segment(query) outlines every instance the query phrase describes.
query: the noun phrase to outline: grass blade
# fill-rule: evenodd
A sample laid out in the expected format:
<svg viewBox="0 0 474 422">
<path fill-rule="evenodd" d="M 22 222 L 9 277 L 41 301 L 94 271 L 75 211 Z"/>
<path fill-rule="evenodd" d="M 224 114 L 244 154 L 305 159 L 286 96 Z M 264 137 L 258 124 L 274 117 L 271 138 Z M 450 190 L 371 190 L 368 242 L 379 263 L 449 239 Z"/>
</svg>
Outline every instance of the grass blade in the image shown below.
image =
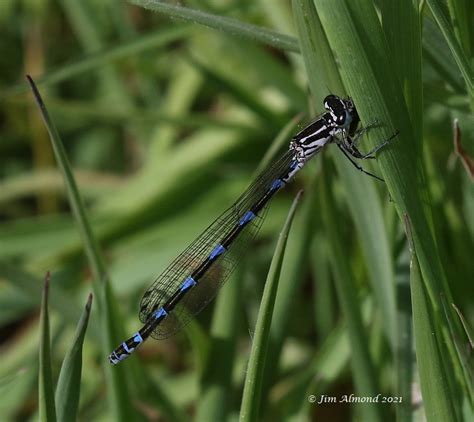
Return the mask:
<svg viewBox="0 0 474 422">
<path fill-rule="evenodd" d="M 334 56 L 329 46 L 325 33 L 315 9 L 314 4 L 312 0 L 293 0 L 292 4 L 295 23 L 298 33 L 301 52 L 304 61 L 309 84 L 313 97 L 314 104 L 321 105 L 325 96 L 330 93 L 330 89 L 341 94 L 343 93 L 343 86 L 334 60 Z"/>
<path fill-rule="evenodd" d="M 40 339 L 39 366 L 39 399 L 39 417 L 41 421 L 51 422 L 56 421 L 56 416 L 54 398 L 54 390 L 52 378 L 51 363 L 50 336 L 50 332 L 48 306 L 48 299 L 50 279 L 50 272 L 46 274 L 43 293 L 43 298 L 41 306 Z"/>
<path fill-rule="evenodd" d="M 335 206 L 327 180 L 322 183 L 322 191 L 321 196 L 323 217 L 327 228 L 327 235 L 331 250 L 330 259 L 335 281 L 337 295 L 347 325 L 352 354 L 352 366 L 357 394 L 361 396 L 374 397 L 380 392 L 374 366 L 369 352 L 367 334 L 363 323 L 357 291 L 353 282 L 343 245 L 343 237 L 340 232 L 338 213 Z M 381 419 L 381 409 L 377 403 L 370 403 L 360 406 L 365 420 L 376 421 Z"/>
<path fill-rule="evenodd" d="M 452 304 L 452 305 L 456 312 L 461 322 L 464 329 L 464 331 L 469 342 L 470 348 L 472 350 L 474 350 L 474 332 L 473 330 L 467 322 L 464 317 L 460 310 L 459 310 L 455 304 Z"/>
<path fill-rule="evenodd" d="M 455 60 L 464 79 L 471 101 L 471 105 L 474 98 L 474 72 L 469 60 L 456 37 L 452 29 L 445 5 L 438 0 L 427 0 L 427 3 L 436 21 L 448 44 Z"/>
<path fill-rule="evenodd" d="M 206 357 L 201 380 L 201 392 L 196 414 L 196 421 L 214 421 L 225 420 L 231 402 L 232 374 L 233 365 L 231 363 L 235 361 L 236 345 L 238 334 L 238 329 L 241 316 L 239 309 L 241 301 L 241 282 L 239 275 L 243 275 L 241 271 L 237 271 L 236 275 L 231 278 L 222 289 L 218 296 L 211 329 L 211 343 Z"/>
<path fill-rule="evenodd" d="M 291 225 L 302 191 L 300 191 L 295 198 L 289 212 L 283 228 L 280 234 L 267 278 L 259 311 L 252 346 L 244 387 L 240 416 L 241 421 L 253 421 L 258 420 L 258 415 L 260 404 L 260 400 L 263 383 L 263 376 L 265 368 L 265 358 L 267 351 L 274 304 L 278 288 L 278 284 L 288 235 Z"/>
<path fill-rule="evenodd" d="M 69 202 L 76 220 L 85 250 L 93 275 L 95 295 L 99 298 L 98 305 L 103 333 L 103 347 L 104 361 L 109 352 L 114 349 L 119 340 L 118 329 L 116 325 L 117 318 L 115 317 L 112 302 L 112 294 L 107 273 L 99 252 L 99 248 L 93 233 L 67 157 L 65 150 L 55 126 L 52 121 L 38 90 L 31 77 L 27 77 L 42 115 L 43 120 L 48 130 L 57 161 L 64 178 L 68 193 Z M 116 420 L 129 420 L 132 413 L 127 387 L 125 371 L 124 367 L 116 368 L 106 365 L 106 375 L 109 380 L 108 384 L 112 389 L 111 401 Z"/>
<path fill-rule="evenodd" d="M 144 51 L 171 43 L 181 39 L 190 34 L 193 30 L 187 25 L 175 26 L 149 34 L 145 34 L 125 43 L 112 47 L 105 48 L 101 51 L 88 55 L 83 58 L 55 69 L 49 71 L 42 77 L 37 79 L 37 85 L 46 86 L 53 85 L 81 74 L 88 71 L 93 70 L 102 66 L 106 63 L 122 59 L 129 56 L 134 56 Z M 26 92 L 28 88 L 23 82 L 6 90 L 0 95 L 0 100 L 8 97 Z"/>
<path fill-rule="evenodd" d="M 417 139 L 421 139 L 423 130 L 423 103 L 422 66 L 422 50 L 421 21 L 419 0 L 402 0 L 398 2 L 385 2 L 381 3 L 381 9 L 383 28 L 388 43 L 393 53 L 393 60 L 396 67 L 396 72 L 400 82 L 410 115 L 412 125 Z M 402 32 L 398 29 L 403 27 Z"/>
<path fill-rule="evenodd" d="M 99 248 L 92 233 L 92 230 L 89 224 L 85 209 L 76 184 L 65 150 L 58 133 L 48 113 L 45 105 L 35 84 L 30 76 L 27 76 L 28 81 L 35 96 L 35 99 L 42 114 L 43 119 L 49 133 L 57 162 L 63 175 L 68 191 L 68 195 L 71 207 L 73 212 L 76 217 L 82 239 L 85 246 L 86 254 L 91 265 L 95 280 L 99 282 L 104 282 L 107 278 L 105 267 L 100 257 Z"/>
<path fill-rule="evenodd" d="M 90 294 L 84 310 L 77 327 L 72 346 L 65 357 L 60 372 L 56 392 L 56 408 L 57 416 L 59 421 L 65 421 L 76 420 L 80 394 L 82 363 L 82 348 L 87 327 L 92 303 L 92 294 Z"/>
<path fill-rule="evenodd" d="M 254 25 L 242 22 L 232 18 L 216 15 L 185 7 L 173 5 L 157 0 L 129 0 L 131 3 L 149 10 L 163 13 L 171 17 L 187 21 L 204 25 L 224 32 L 234 36 L 238 36 L 262 43 L 285 51 L 298 52 L 299 50 L 297 41 L 292 37 L 282 34 Z"/>
<path fill-rule="evenodd" d="M 396 375 L 397 386 L 395 391 L 397 396 L 407 398 L 412 397 L 412 386 L 414 369 L 412 364 L 413 360 L 413 322 L 411 306 L 410 284 L 409 257 L 408 251 L 402 253 L 397 263 L 396 277 L 397 301 L 397 347 L 394 362 L 396 366 Z M 397 422 L 412 422 L 413 416 L 412 401 L 404 399 L 396 408 Z"/>
<path fill-rule="evenodd" d="M 439 348 L 439 336 L 433 322 L 428 296 L 422 280 L 422 276 L 418 262 L 409 219 L 406 215 L 405 220 L 406 233 L 410 243 L 411 256 L 410 273 L 410 281 L 412 292 L 413 321 L 416 353 L 425 412 L 428 420 L 452 421 L 456 420 L 453 404 L 450 399 L 451 395 Z"/>
<path fill-rule="evenodd" d="M 265 384 L 262 394 L 262 400 L 266 400 L 266 395 L 273 382 L 278 379 L 279 367 L 282 351 L 291 321 L 292 311 L 297 303 L 295 299 L 302 288 L 307 272 L 307 263 L 309 259 L 309 245 L 314 234 L 315 217 L 318 213 L 314 176 L 308 182 L 304 201 L 292 224 L 292 228 L 289 234 L 284 258 L 280 274 L 278 289 L 275 300 L 270 331 L 270 343 L 268 347 L 265 368 Z"/>
</svg>

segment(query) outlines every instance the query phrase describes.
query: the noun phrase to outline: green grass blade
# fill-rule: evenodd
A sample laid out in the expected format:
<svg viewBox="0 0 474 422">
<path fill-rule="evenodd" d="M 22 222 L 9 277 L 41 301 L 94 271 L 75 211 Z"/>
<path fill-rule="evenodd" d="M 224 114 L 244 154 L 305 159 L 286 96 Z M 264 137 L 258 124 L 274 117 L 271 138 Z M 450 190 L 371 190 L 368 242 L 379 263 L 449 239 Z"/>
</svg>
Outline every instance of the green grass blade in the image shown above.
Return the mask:
<svg viewBox="0 0 474 422">
<path fill-rule="evenodd" d="M 462 324 L 465 333 L 470 345 L 470 349 L 474 351 L 474 331 L 470 325 L 468 324 L 460 310 L 459 310 L 455 304 L 452 304 L 452 305 L 456 312 Z"/>
<path fill-rule="evenodd" d="M 268 394 L 268 390 L 278 377 L 282 351 L 283 346 L 288 333 L 288 329 L 291 324 L 290 316 L 297 302 L 295 299 L 298 295 L 307 274 L 307 263 L 309 259 L 309 250 L 308 246 L 311 242 L 314 233 L 315 217 L 318 213 L 314 176 L 308 181 L 305 193 L 305 199 L 301 205 L 301 209 L 295 217 L 290 234 L 289 234 L 279 280 L 278 289 L 275 300 L 270 331 L 270 343 L 268 347 L 265 368 L 265 384 L 262 394 L 262 401 L 266 400 L 265 394 Z"/>
<path fill-rule="evenodd" d="M 146 9 L 166 14 L 171 17 L 207 26 L 224 32 L 234 36 L 238 36 L 262 43 L 286 51 L 299 52 L 297 41 L 292 37 L 254 25 L 242 22 L 232 18 L 216 15 L 185 7 L 173 5 L 157 0 L 128 0 L 133 4 L 140 6 Z"/>
<path fill-rule="evenodd" d="M 352 367 L 357 394 L 361 396 L 375 397 L 380 392 L 374 366 L 368 348 L 368 336 L 363 323 L 357 291 L 353 282 L 351 272 L 343 246 L 344 241 L 340 231 L 338 214 L 327 180 L 322 183 L 321 199 L 323 216 L 326 225 L 327 235 L 331 250 L 330 259 L 335 281 L 337 296 L 347 325 L 352 354 Z M 364 416 L 364 420 L 376 421 L 381 419 L 381 408 L 374 402 L 360 406 Z"/>
<path fill-rule="evenodd" d="M 46 72 L 47 74 L 36 80 L 37 86 L 50 86 L 84 73 L 100 67 L 107 63 L 125 58 L 129 56 L 134 56 L 144 51 L 160 47 L 179 40 L 187 36 L 192 32 L 192 28 L 188 25 L 183 25 L 179 26 L 175 26 L 151 33 L 142 35 L 132 40 L 119 45 L 105 48 L 101 51 L 88 55 L 81 59 Z M 0 100 L 8 97 L 26 92 L 28 88 L 23 82 L 6 90 L 0 96 Z"/>
<path fill-rule="evenodd" d="M 321 224 L 314 236 L 311 246 L 310 256 L 312 257 L 311 262 L 311 266 L 313 277 L 313 290 L 318 292 L 314 300 L 314 323 L 319 337 L 325 339 L 332 331 L 335 325 L 336 319 L 336 309 L 334 293 L 332 286 L 333 285 L 330 272 L 329 249 L 327 240 L 323 232 L 324 229 Z"/>
<path fill-rule="evenodd" d="M 302 192 L 300 191 L 295 198 L 289 212 L 285 223 L 278 240 L 267 278 L 259 311 L 253 340 L 251 353 L 249 359 L 240 412 L 240 417 L 241 421 L 253 421 L 258 420 L 258 416 L 265 364 L 265 358 L 267 351 L 274 304 L 278 288 L 278 284 L 289 231 Z"/>
<path fill-rule="evenodd" d="M 297 125 L 301 119 L 302 115 L 300 114 L 296 116 L 286 124 L 276 137 L 260 161 L 258 166 L 253 175 L 253 179 L 257 176 L 272 163 L 281 150 L 288 145 L 288 139 L 294 132 Z"/>
<path fill-rule="evenodd" d="M 453 320 L 453 314 L 449 312 L 448 308 L 449 306 L 443 298 L 442 300 L 443 308 L 449 327 L 451 337 L 456 349 L 456 352 L 459 358 L 463 372 L 465 383 L 466 396 L 470 402 L 473 412 L 474 410 L 474 366 L 469 362 L 472 355 L 472 341 L 469 337 L 468 333 L 466 330 L 467 327 L 458 309 L 453 304 L 453 307 L 462 326 L 463 331 L 459 332 L 457 331 L 456 326 Z M 470 345 L 466 349 L 466 342 Z"/>
<path fill-rule="evenodd" d="M 412 388 L 414 368 L 413 367 L 413 326 L 411 305 L 409 263 L 408 251 L 402 253 L 397 263 L 396 277 L 397 301 L 397 329 L 398 327 L 396 355 L 394 357 L 394 361 L 396 369 L 396 376 L 397 386 L 395 391 L 397 396 L 403 398 L 402 402 L 396 406 L 397 422 L 412 422 L 413 418 L 412 400 L 404 399 L 412 396 Z"/>
<path fill-rule="evenodd" d="M 341 154 L 337 154 L 336 167 L 344 183 L 348 206 L 355 224 L 356 231 L 363 251 L 368 271 L 370 285 L 383 318 L 383 325 L 386 338 L 394 354 L 396 346 L 396 310 L 392 252 L 384 222 L 382 204 L 374 184 L 379 182 L 374 181 L 357 171 Z"/>
<path fill-rule="evenodd" d="M 44 103 L 31 77 L 27 76 L 29 82 L 39 108 L 42 114 L 43 120 L 48 130 L 50 136 L 56 159 L 64 178 L 68 191 L 68 196 L 73 213 L 75 215 L 83 242 L 85 246 L 85 250 L 94 275 L 94 279 L 102 283 L 107 279 L 105 267 L 100 257 L 99 248 L 92 233 L 91 229 L 82 200 L 79 193 L 65 150 L 58 133 L 51 119 Z"/>
<path fill-rule="evenodd" d="M 56 391 L 55 399 L 57 416 L 59 421 L 65 421 L 76 420 L 81 386 L 82 358 L 82 348 L 87 327 L 92 303 L 92 294 L 90 294 L 84 310 L 79 321 L 72 346 L 65 357 L 60 371 Z"/>
<path fill-rule="evenodd" d="M 113 307 L 110 283 L 100 254 L 98 245 L 94 236 L 80 195 L 62 142 L 37 88 L 30 76 L 27 77 L 42 115 L 43 120 L 48 130 L 58 165 L 63 175 L 68 193 L 69 202 L 76 220 L 85 250 L 88 261 L 92 271 L 94 283 L 93 285 L 96 295 L 99 299 L 98 304 L 103 332 L 103 344 L 104 362 L 108 353 L 112 351 L 118 342 L 118 329 L 116 325 L 117 318 Z M 112 393 L 111 402 L 116 420 L 129 420 L 132 413 L 125 371 L 124 367 L 117 368 L 107 365 L 106 373 Z"/>
<path fill-rule="evenodd" d="M 410 220 L 406 217 L 405 224 L 411 252 L 410 279 L 413 315 L 413 321 L 416 353 L 425 412 L 428 420 L 437 421 L 453 421 L 457 420 L 449 389 L 449 382 L 446 376 L 439 347 L 439 335 L 434 324 L 428 296 L 423 283 L 421 271 L 417 260 L 416 249 L 412 235 Z"/>
<path fill-rule="evenodd" d="M 50 280 L 50 273 L 47 272 L 45 279 L 43 294 L 43 298 L 41 306 L 40 339 L 39 364 L 39 381 L 38 379 L 39 396 L 38 400 L 39 404 L 39 417 L 41 421 L 51 422 L 56 421 L 56 416 L 54 398 L 54 389 L 52 377 L 51 363 L 50 336 L 50 332 L 48 306 L 48 299 Z"/>
<path fill-rule="evenodd" d="M 412 125 L 416 139 L 421 139 L 423 130 L 423 103 L 422 66 L 422 48 L 421 23 L 419 0 L 402 0 L 395 2 L 381 2 L 381 12 L 384 32 L 391 50 L 394 63 L 396 67 L 396 72 L 402 87 L 404 95 L 410 115 Z M 398 28 L 403 28 L 402 32 Z"/>
<path fill-rule="evenodd" d="M 455 60 L 464 79 L 471 100 L 471 104 L 474 104 L 474 71 L 469 59 L 466 55 L 455 35 L 444 3 L 439 0 L 426 0 L 427 3 L 436 21 L 448 44 Z"/>
<path fill-rule="evenodd" d="M 293 0 L 292 4 L 295 23 L 298 33 L 301 52 L 305 65 L 308 80 L 311 90 L 314 103 L 319 107 L 323 102 L 324 97 L 328 94 L 331 89 L 342 94 L 343 90 L 342 82 L 335 63 L 333 54 L 328 44 L 327 39 L 316 11 L 312 0 Z"/>
<path fill-rule="evenodd" d="M 239 308 L 241 301 L 241 271 L 237 271 L 233 277 L 226 284 L 218 294 L 211 330 L 211 343 L 206 357 L 201 380 L 201 390 L 200 399 L 197 406 L 196 421 L 216 421 L 225 420 L 232 399 L 232 371 L 235 358 L 239 323 L 241 319 L 241 313 Z"/>
<path fill-rule="evenodd" d="M 469 0 L 448 0 L 447 2 L 451 17 L 451 20 L 454 32 L 462 47 L 468 57 L 472 56 L 474 45 L 472 45 L 472 37 L 473 33 L 472 22 L 472 12 L 474 12 L 473 3 Z"/>
</svg>

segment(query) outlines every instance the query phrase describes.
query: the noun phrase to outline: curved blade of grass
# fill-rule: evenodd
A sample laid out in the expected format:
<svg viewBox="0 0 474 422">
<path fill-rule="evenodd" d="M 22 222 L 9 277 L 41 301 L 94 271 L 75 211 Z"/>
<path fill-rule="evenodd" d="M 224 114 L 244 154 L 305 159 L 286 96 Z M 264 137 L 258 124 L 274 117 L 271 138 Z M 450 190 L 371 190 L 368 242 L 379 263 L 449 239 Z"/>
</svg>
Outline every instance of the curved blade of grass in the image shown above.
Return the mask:
<svg viewBox="0 0 474 422">
<path fill-rule="evenodd" d="M 238 36 L 262 43 L 282 50 L 297 52 L 299 51 L 297 41 L 292 37 L 254 25 L 242 22 L 232 18 L 216 15 L 185 7 L 173 5 L 157 0 L 129 0 L 131 3 L 149 10 L 163 13 L 171 17 L 207 26 L 224 32 L 234 36 Z"/>
<path fill-rule="evenodd" d="M 386 337 L 394 353 L 395 347 L 395 296 L 390 248 L 384 225 L 382 209 L 373 181 L 363 175 L 358 174 L 343 154 L 334 154 L 337 168 L 346 187 L 347 201 L 361 242 L 369 273 L 371 285 L 382 313 Z M 314 6 L 312 0 L 293 0 L 293 8 L 308 79 L 314 97 L 321 105 L 329 87 L 342 95 L 344 90 L 335 61 Z"/>
<path fill-rule="evenodd" d="M 411 255 L 410 274 L 410 281 L 412 293 L 412 302 L 415 345 L 422 394 L 425 412 L 428 420 L 439 421 L 456 421 L 453 403 L 450 399 L 449 382 L 445 373 L 441 355 L 438 345 L 439 341 L 436 327 L 433 323 L 428 296 L 422 280 L 422 276 L 418 262 L 409 217 L 405 216 L 405 226 L 410 246 Z"/>
<path fill-rule="evenodd" d="M 144 34 L 132 40 L 116 46 L 110 46 L 76 61 L 59 67 L 59 68 L 47 71 L 45 75 L 37 79 L 37 85 L 48 86 L 53 85 L 83 73 L 97 68 L 104 65 L 104 63 L 115 61 L 150 49 L 159 47 L 186 37 L 192 32 L 192 28 L 188 25 L 177 25 L 149 34 Z M 3 92 L 0 96 L 0 100 L 4 99 L 8 97 L 26 92 L 29 88 L 26 84 L 20 83 Z"/>
<path fill-rule="evenodd" d="M 302 117 L 302 114 L 298 114 L 286 124 L 278 134 L 260 161 L 258 166 L 253 175 L 252 180 L 258 176 L 266 167 L 270 165 L 272 161 L 276 158 L 277 154 L 281 151 L 283 147 L 288 145 L 288 141 L 289 137 L 293 134 L 296 126 L 300 121 Z"/>
<path fill-rule="evenodd" d="M 107 273 L 99 252 L 99 248 L 93 233 L 67 157 L 64 147 L 37 88 L 30 76 L 27 77 L 42 115 L 43 120 L 48 130 L 57 162 L 63 175 L 67 189 L 70 206 L 76 219 L 85 250 L 86 255 L 93 274 L 93 287 L 98 299 L 99 314 L 103 331 L 103 339 L 102 343 L 104 358 L 114 349 L 119 340 L 117 321 L 117 313 L 113 307 L 112 294 Z M 132 412 L 126 379 L 125 366 L 117 368 L 106 365 L 106 376 L 112 392 L 111 397 L 111 402 L 115 420 L 122 421 L 130 420 Z"/>
<path fill-rule="evenodd" d="M 396 408 L 397 421 L 402 422 L 412 422 L 413 418 L 412 402 L 408 398 L 412 397 L 413 367 L 413 322 L 411 306 L 409 260 L 408 249 L 400 255 L 396 268 L 397 309 L 397 345 L 396 354 L 394 358 L 396 370 L 396 395 L 404 399 Z"/>
<path fill-rule="evenodd" d="M 440 2 L 440 0 L 426 0 L 427 3 L 436 21 L 448 44 L 455 60 L 464 79 L 471 100 L 471 104 L 474 105 L 473 101 L 474 99 L 474 72 L 469 59 L 466 55 L 455 35 L 451 25 L 449 16 L 447 15 L 444 3 Z M 452 19 L 457 19 L 454 15 Z"/>
<path fill-rule="evenodd" d="M 343 91 L 343 85 L 335 63 L 334 58 L 312 0 L 293 0 L 292 3 L 295 23 L 298 33 L 301 52 L 305 65 L 307 76 L 314 102 L 318 106 L 323 103 L 325 96 L 330 93 L 331 88 L 342 95 Z"/>
<path fill-rule="evenodd" d="M 327 230 L 327 235 L 331 250 L 330 259 L 335 281 L 337 295 L 347 324 L 352 353 L 352 366 L 357 394 L 361 396 L 375 397 L 380 392 L 374 366 L 372 362 L 368 347 L 368 338 L 362 319 L 357 291 L 352 280 L 351 272 L 343 246 L 343 237 L 340 232 L 338 213 L 333 200 L 327 180 L 322 183 L 321 199 L 323 215 Z M 360 406 L 365 420 L 377 421 L 381 419 L 381 408 L 375 402 Z"/>
<path fill-rule="evenodd" d="M 92 233 L 92 230 L 89 224 L 85 209 L 76 184 L 65 150 L 58 133 L 47 111 L 46 107 L 34 82 L 30 76 L 26 76 L 33 92 L 37 103 L 50 136 L 56 159 L 66 183 L 70 205 L 78 223 L 82 238 L 95 280 L 100 283 L 104 283 L 107 279 L 105 267 L 100 257 L 99 248 Z"/>
<path fill-rule="evenodd" d="M 465 331 L 460 333 L 456 331 L 455 326 L 452 320 L 452 315 L 448 310 L 448 305 L 443 297 L 442 299 L 443 309 L 447 320 L 452 340 L 456 348 L 456 351 L 462 366 L 462 370 L 464 371 L 464 378 L 466 381 L 467 397 L 470 402 L 471 406 L 474 412 L 474 388 L 473 384 L 474 380 L 474 367 L 468 363 L 472 355 L 472 340 L 467 336 L 470 347 L 466 348 L 466 338 L 465 334 L 469 334 L 466 330 L 467 326 L 466 326 L 458 309 L 452 304 L 453 308 L 456 312 L 458 317 L 460 317 L 460 321 L 464 330 Z"/>
<path fill-rule="evenodd" d="M 281 123 L 280 119 L 270 107 L 263 103 L 261 98 L 255 90 L 251 90 L 235 81 L 228 78 L 213 69 L 200 62 L 200 60 L 191 56 L 188 59 L 194 67 L 196 67 L 209 84 L 214 84 L 217 89 L 224 90 L 232 96 L 239 102 L 245 105 L 248 109 L 253 111 L 258 116 L 274 125 L 279 126 Z"/>
<path fill-rule="evenodd" d="M 473 3 L 469 0 L 448 0 L 447 2 L 451 17 L 452 26 L 455 34 L 466 54 L 466 56 L 471 57 L 474 46 L 472 44 L 472 37 L 473 33 L 472 22 L 472 18 L 474 10 Z"/>
<path fill-rule="evenodd" d="M 261 393 L 264 380 L 263 378 L 271 324 L 275 299 L 278 288 L 278 284 L 289 231 L 302 191 L 300 191 L 295 198 L 291 207 L 277 243 L 272 261 L 267 278 L 259 311 L 246 376 L 240 413 L 240 420 L 245 422 L 258 420 Z"/>
<path fill-rule="evenodd" d="M 50 344 L 50 333 L 48 307 L 48 298 L 50 279 L 50 273 L 47 272 L 45 279 L 41 308 L 40 331 L 39 372 L 38 386 L 39 390 L 39 417 L 41 421 L 51 422 L 56 421 L 56 416 L 54 398 L 54 388 L 52 378 Z"/>
<path fill-rule="evenodd" d="M 384 32 L 391 50 L 394 63 L 396 67 L 396 72 L 401 85 L 408 109 L 410 113 L 411 122 L 416 138 L 421 139 L 423 131 L 423 103 L 422 66 L 422 48 L 421 21 L 419 0 L 401 0 L 397 2 L 381 2 L 381 12 Z"/>
<path fill-rule="evenodd" d="M 84 310 L 77 326 L 72 346 L 65 357 L 60 372 L 55 395 L 57 417 L 59 421 L 65 421 L 76 420 L 79 400 L 81 382 L 82 360 L 82 347 L 88 323 L 92 301 L 92 294 L 90 294 Z"/>
<path fill-rule="evenodd" d="M 467 322 L 464 317 L 460 310 L 459 310 L 455 304 L 452 304 L 452 306 L 455 310 L 462 324 L 465 333 L 470 345 L 470 349 L 474 351 L 474 332 L 473 330 Z"/>
<path fill-rule="evenodd" d="M 316 191 L 313 186 L 316 173 L 308 182 L 304 201 L 292 225 L 292 230 L 289 234 L 285 253 L 280 274 L 277 294 L 276 294 L 269 337 L 269 342 L 263 379 L 265 383 L 262 392 L 262 401 L 268 400 L 266 396 L 278 376 L 279 365 L 281 358 L 281 353 L 291 320 L 292 310 L 297 302 L 296 298 L 307 273 L 307 264 L 309 252 L 309 245 L 314 234 L 315 216 L 319 214 L 317 210 Z"/>
<path fill-rule="evenodd" d="M 423 40 L 423 60 L 429 63 L 443 81 L 449 84 L 458 95 L 465 95 L 465 86 L 462 81 L 462 77 L 456 63 L 453 59 L 452 54 L 446 41 L 442 34 L 439 30 L 436 22 L 426 17 L 423 21 L 423 31 L 422 36 Z"/>
<path fill-rule="evenodd" d="M 262 400 L 265 400 L 270 385 L 275 378 L 280 357 L 281 350 L 289 320 L 288 316 L 294 303 L 294 299 L 303 279 L 305 272 L 305 263 L 308 253 L 308 245 L 311 241 L 311 236 L 313 235 L 312 224 L 314 220 L 315 210 L 314 190 L 310 181 L 309 186 L 309 194 L 305 201 L 292 226 L 292 230 L 288 239 L 288 245 L 282 265 L 278 290 L 275 301 L 270 332 L 270 337 L 264 374 L 265 385 L 262 391 Z M 288 138 L 301 116 L 295 116 L 280 132 L 263 158 L 254 176 L 258 175 L 274 158 L 276 154 L 280 149 L 283 143 L 288 143 Z"/>
</svg>

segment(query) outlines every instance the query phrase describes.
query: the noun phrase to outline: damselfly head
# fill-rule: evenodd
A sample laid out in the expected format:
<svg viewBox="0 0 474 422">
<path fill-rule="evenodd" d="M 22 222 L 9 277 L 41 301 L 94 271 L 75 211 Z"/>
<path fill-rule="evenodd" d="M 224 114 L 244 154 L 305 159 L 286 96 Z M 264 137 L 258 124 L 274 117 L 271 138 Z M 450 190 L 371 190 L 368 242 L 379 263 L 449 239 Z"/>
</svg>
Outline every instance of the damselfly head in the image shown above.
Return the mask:
<svg viewBox="0 0 474 422">
<path fill-rule="evenodd" d="M 344 99 L 332 94 L 326 97 L 324 101 L 324 106 L 329 113 L 331 117 L 331 123 L 338 127 L 343 128 L 348 128 L 351 124 L 354 118 L 358 121 L 358 116 L 353 102 L 350 98 Z"/>
</svg>

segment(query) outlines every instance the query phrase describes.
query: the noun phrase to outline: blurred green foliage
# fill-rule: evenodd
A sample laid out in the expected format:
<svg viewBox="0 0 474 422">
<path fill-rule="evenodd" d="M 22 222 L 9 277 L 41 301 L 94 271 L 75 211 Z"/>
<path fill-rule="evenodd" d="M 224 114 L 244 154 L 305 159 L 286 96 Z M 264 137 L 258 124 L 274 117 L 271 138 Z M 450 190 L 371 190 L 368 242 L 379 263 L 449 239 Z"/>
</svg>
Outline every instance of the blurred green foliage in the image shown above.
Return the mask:
<svg viewBox="0 0 474 422">
<path fill-rule="evenodd" d="M 420 404 L 419 388 L 429 377 L 429 367 L 418 372 L 415 356 L 428 359 L 431 353 L 415 342 L 418 327 L 437 330 L 439 354 L 450 382 L 447 401 L 453 406 L 452 421 L 471 418 L 472 358 L 465 350 L 467 338 L 450 306 L 454 301 L 468 326 L 474 321 L 474 192 L 472 180 L 453 151 L 452 119 L 459 119 L 462 143 L 468 155 L 474 156 L 472 68 L 474 6 L 463 0 L 429 1 L 419 16 L 413 0 L 394 5 L 379 1 L 366 29 L 388 47 L 383 57 L 374 54 L 377 43 L 366 45 L 367 61 L 381 71 L 373 76 L 351 64 L 352 36 L 348 28 L 335 25 L 328 7 L 342 13 L 346 3 L 363 11 L 374 9 L 371 1 L 273 0 L 188 0 L 185 8 L 135 0 L 136 5 L 114 0 L 1 0 L 0 5 L 0 129 L 0 328 L 1 332 L 0 401 L 1 420 L 35 420 L 39 417 L 38 388 L 39 313 L 44 273 L 51 271 L 49 313 L 53 385 L 57 384 L 60 366 L 75 340 L 75 327 L 91 290 L 98 290 L 84 342 L 78 420 L 234 420 L 239 414 L 247 364 L 264 285 L 278 235 L 296 191 L 306 189 L 289 236 L 276 296 L 258 414 L 265 420 L 381 420 L 408 420 L 434 414 Z M 401 130 L 401 142 L 380 163 L 363 164 L 387 179 L 387 186 L 372 182 L 330 153 L 314 159 L 288 188 L 274 199 L 261 231 L 245 260 L 211 305 L 183 332 L 166 341 L 149 341 L 119 369 L 108 367 L 106 342 L 122 340 L 111 327 L 126 335 L 139 329 L 138 302 L 151 281 L 222 211 L 230 205 L 250 182 L 262 158 L 289 120 L 304 111 L 308 119 L 321 111 L 321 100 L 329 90 L 345 96 L 343 83 L 360 108 L 364 125 L 376 118 L 380 124 L 362 150 L 393 128 Z M 79 233 L 45 127 L 24 78 L 25 72 L 34 76 L 62 141 L 108 275 L 107 287 L 102 290 Z M 407 173 L 419 188 L 430 237 L 415 244 L 412 259 L 420 258 L 421 276 L 416 266 L 416 300 L 421 312 L 413 334 L 410 291 L 409 251 L 402 214 L 409 210 Z M 313 404 L 309 395 L 340 397 L 353 393 L 403 397 L 403 404 L 376 405 L 375 413 L 357 404 Z M 430 264 L 444 285 L 432 291 L 432 277 L 426 269 Z M 383 77 L 392 83 L 397 95 L 384 101 L 389 88 L 379 86 Z M 372 79 L 374 88 L 364 98 L 358 82 Z M 435 247 L 436 257 L 419 257 L 428 241 Z M 108 321 L 103 310 L 108 299 L 111 308 Z M 340 40 L 349 48 L 332 51 Z M 362 31 L 353 12 L 354 29 Z M 414 237 L 420 224 L 412 220 Z M 136 4 L 163 11 L 157 14 Z M 397 62 L 388 68 L 387 57 Z M 410 157 L 400 164 L 396 157 Z"/>
</svg>

